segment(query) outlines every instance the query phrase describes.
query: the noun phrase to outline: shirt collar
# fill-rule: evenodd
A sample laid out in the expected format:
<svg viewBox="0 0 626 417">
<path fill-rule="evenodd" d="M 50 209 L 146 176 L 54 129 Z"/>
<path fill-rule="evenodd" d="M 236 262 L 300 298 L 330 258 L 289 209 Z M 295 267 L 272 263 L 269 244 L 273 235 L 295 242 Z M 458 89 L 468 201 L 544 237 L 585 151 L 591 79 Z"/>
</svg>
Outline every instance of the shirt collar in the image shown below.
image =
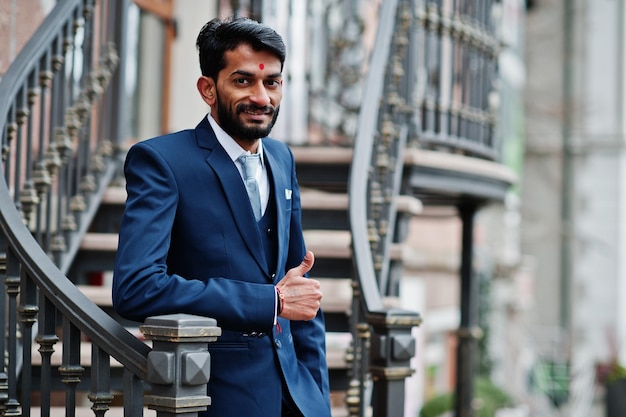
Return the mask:
<svg viewBox="0 0 626 417">
<path fill-rule="evenodd" d="M 250 154 L 250 152 L 243 149 L 241 147 L 229 134 L 224 131 L 212 117 L 210 113 L 208 113 L 207 118 L 215 134 L 218 141 L 233 161 L 234 163 L 242 154 Z M 257 151 L 260 156 L 261 164 L 263 164 L 264 158 L 262 142 L 262 139 L 259 139 Z"/>
</svg>

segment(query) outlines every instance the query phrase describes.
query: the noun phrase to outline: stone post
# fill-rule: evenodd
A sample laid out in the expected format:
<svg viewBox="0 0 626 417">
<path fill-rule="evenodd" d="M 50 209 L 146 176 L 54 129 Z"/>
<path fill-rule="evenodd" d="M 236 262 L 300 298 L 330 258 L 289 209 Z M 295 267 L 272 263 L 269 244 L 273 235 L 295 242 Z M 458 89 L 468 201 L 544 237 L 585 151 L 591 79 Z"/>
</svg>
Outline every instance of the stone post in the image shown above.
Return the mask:
<svg viewBox="0 0 626 417">
<path fill-rule="evenodd" d="M 147 382 L 151 385 L 151 393 L 144 396 L 144 405 L 157 411 L 157 417 L 197 417 L 199 411 L 206 411 L 212 400 L 207 394 L 207 385 L 210 375 L 210 356 L 207 343 L 215 341 L 221 332 L 214 319 L 205 317 L 182 314 L 149 317 L 140 329 L 146 339 L 153 341 L 153 351 L 148 354 Z"/>
</svg>

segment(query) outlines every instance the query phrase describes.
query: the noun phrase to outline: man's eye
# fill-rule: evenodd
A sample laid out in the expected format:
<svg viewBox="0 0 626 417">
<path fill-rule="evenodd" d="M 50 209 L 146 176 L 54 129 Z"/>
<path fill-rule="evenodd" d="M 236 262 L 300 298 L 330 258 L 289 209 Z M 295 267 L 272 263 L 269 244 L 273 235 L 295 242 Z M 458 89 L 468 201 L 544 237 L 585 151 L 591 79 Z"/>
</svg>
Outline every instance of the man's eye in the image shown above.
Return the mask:
<svg viewBox="0 0 626 417">
<path fill-rule="evenodd" d="M 280 81 L 278 80 L 268 80 L 267 82 L 266 80 L 266 85 L 272 87 L 276 87 L 280 85 Z"/>
<path fill-rule="evenodd" d="M 244 78 L 239 78 L 235 80 L 235 83 L 239 85 L 244 85 L 248 83 L 248 80 Z"/>
</svg>

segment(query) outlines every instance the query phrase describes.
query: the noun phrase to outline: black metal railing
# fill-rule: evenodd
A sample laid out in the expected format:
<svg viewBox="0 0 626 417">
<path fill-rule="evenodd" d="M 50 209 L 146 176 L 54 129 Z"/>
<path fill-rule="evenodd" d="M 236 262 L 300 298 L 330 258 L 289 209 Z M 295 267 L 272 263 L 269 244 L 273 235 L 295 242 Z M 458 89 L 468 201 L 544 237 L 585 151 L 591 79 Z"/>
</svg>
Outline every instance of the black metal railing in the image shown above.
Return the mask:
<svg viewBox="0 0 626 417">
<path fill-rule="evenodd" d="M 428 149 L 497 161 L 501 154 L 501 145 L 495 135 L 495 108 L 497 104 L 496 61 L 499 49 L 492 12 L 493 0 L 444 2 L 440 0 L 397 0 L 383 2 L 380 9 L 377 35 L 364 85 L 350 176 L 350 219 L 355 270 L 355 301 L 352 314 L 355 340 L 352 390 L 349 397 L 353 415 L 363 416 L 370 403 L 375 416 L 403 415 L 405 378 L 411 374 L 409 363 L 415 348 L 410 328 L 421 324 L 419 313 L 384 308 L 382 297 L 393 294 L 391 246 L 399 238 L 396 234 L 397 213 L 395 203 L 397 197 L 408 191 L 403 189 L 404 151 L 409 148 Z"/>
<path fill-rule="evenodd" d="M 414 0 L 415 24 L 412 30 L 411 39 L 411 66 L 417 72 L 419 88 L 416 92 L 416 105 L 419 109 L 416 128 L 411 134 L 412 146 L 430 149 L 445 149 L 456 152 L 463 151 L 466 155 L 494 160 L 500 156 L 500 144 L 495 136 L 495 108 L 497 102 L 496 67 L 500 45 L 495 33 L 496 29 L 492 12 L 495 0 L 462 0 L 451 2 L 439 0 Z"/>
<path fill-rule="evenodd" d="M 101 416 L 110 408 L 116 395 L 122 395 L 125 415 L 141 416 L 145 405 L 167 414 L 200 411 L 210 403 L 206 393 L 209 369 L 202 354 L 193 356 L 200 374 L 192 383 L 186 381 L 185 397 L 176 397 L 181 380 L 164 380 L 163 361 L 150 360 L 164 350 L 166 356 L 174 358 L 170 366 L 184 366 L 185 359 L 177 358 L 175 343 L 197 344 L 195 350 L 208 354 L 205 344 L 215 339 L 220 332 L 212 319 L 181 316 L 150 318 L 142 328 L 145 340 L 155 341 L 155 350 L 129 332 L 86 297 L 65 275 L 91 222 L 106 187 L 119 171 L 118 146 L 124 138 L 124 71 L 119 70 L 126 50 L 124 40 L 128 0 L 65 0 L 58 3 L 22 50 L 0 82 L 0 124 L 2 159 L 0 189 L 0 294 L 0 415 L 29 416 L 33 407 L 41 407 L 41 416 L 49 416 L 54 392 L 64 393 L 65 416 L 75 415 L 80 394 L 86 391 L 94 415 Z M 153 392 L 144 400 L 144 392 L 151 387 Z M 169 374 L 180 375 L 179 371 L 170 368 Z M 33 391 L 40 392 L 35 403 Z M 189 392 L 189 385 L 199 385 Z"/>
<path fill-rule="evenodd" d="M 421 323 L 420 315 L 414 312 L 383 307 L 382 297 L 387 294 L 391 245 L 393 241 L 396 219 L 396 199 L 400 192 L 404 162 L 403 155 L 410 127 L 412 83 L 407 79 L 408 46 L 412 17 L 412 2 L 403 0 L 382 2 L 379 18 L 377 35 L 365 84 L 350 174 L 349 189 L 350 203 L 349 214 L 352 236 L 352 248 L 355 270 L 355 306 L 353 310 L 355 353 L 356 358 L 353 362 L 353 377 L 358 386 L 352 394 L 360 397 L 349 399 L 349 404 L 357 404 L 350 410 L 353 415 L 365 416 L 370 403 L 374 416 L 404 416 L 404 380 L 413 373 L 408 363 L 415 353 L 415 342 L 410 330 Z"/>
<path fill-rule="evenodd" d="M 63 272 L 67 271 L 80 243 L 80 239 L 89 225 L 101 195 L 111 179 L 120 170 L 115 151 L 123 137 L 122 122 L 113 109 L 119 109 L 118 97 L 123 89 L 123 71 L 116 71 L 124 43 L 120 41 L 126 14 L 122 9 L 127 2 L 99 2 L 86 0 L 63 2 L 55 8 L 12 65 L 0 84 L 0 93 L 3 99 L 0 105 L 3 173 L 12 200 L 39 244 Z"/>
</svg>

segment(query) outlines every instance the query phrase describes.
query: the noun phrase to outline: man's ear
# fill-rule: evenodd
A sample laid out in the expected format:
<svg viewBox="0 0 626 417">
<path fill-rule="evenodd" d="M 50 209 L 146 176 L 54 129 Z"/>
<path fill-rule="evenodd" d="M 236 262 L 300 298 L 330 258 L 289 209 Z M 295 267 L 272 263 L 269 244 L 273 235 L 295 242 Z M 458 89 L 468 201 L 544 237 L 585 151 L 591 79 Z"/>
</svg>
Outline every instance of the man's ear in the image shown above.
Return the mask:
<svg viewBox="0 0 626 417">
<path fill-rule="evenodd" d="M 215 83 L 212 77 L 202 76 L 197 80 L 197 88 L 202 98 L 209 106 L 213 106 L 216 101 L 215 87 Z"/>
</svg>

